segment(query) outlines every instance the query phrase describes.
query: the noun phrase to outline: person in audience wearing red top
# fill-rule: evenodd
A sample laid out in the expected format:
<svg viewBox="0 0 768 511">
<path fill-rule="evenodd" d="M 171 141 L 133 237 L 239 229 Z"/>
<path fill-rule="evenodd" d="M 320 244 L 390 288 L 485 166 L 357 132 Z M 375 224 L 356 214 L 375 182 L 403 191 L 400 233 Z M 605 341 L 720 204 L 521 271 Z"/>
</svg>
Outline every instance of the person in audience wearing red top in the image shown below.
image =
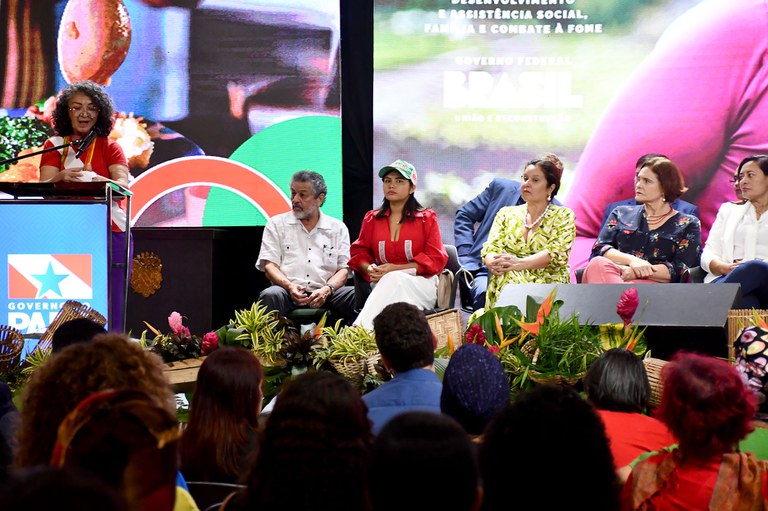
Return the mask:
<svg viewBox="0 0 768 511">
<path fill-rule="evenodd" d="M 55 135 L 44 142 L 44 150 L 69 143 L 74 145 L 44 153 L 41 158 L 40 182 L 86 182 L 111 180 L 126 188 L 129 186 L 129 168 L 124 152 L 117 142 L 109 137 L 113 125 L 115 110 L 112 100 L 98 84 L 88 81 L 70 83 L 59 93 L 52 118 Z M 126 260 L 125 235 L 127 218 L 125 213 L 116 202 L 111 209 L 112 217 L 112 267 L 110 271 L 111 295 L 111 309 L 109 313 L 109 325 L 111 331 L 123 331 L 122 319 L 124 310 L 126 277 L 124 267 L 131 262 Z M 76 157 L 77 148 L 92 131 L 96 135 L 92 142 Z"/>
<path fill-rule="evenodd" d="M 622 508 L 626 510 L 768 510 L 768 462 L 757 460 L 752 454 L 737 452 L 738 443 L 754 428 L 752 422 L 756 409 L 754 394 L 747 388 L 734 367 L 724 361 L 696 354 L 677 355 L 662 371 L 663 389 L 659 416 L 679 441 L 678 448 L 663 451 L 635 464 L 622 492 Z"/>
<path fill-rule="evenodd" d="M 417 174 L 414 166 L 402 160 L 397 160 L 379 171 L 379 177 L 383 179 L 384 199 L 380 209 L 370 211 L 365 215 L 358 239 L 351 245 L 349 266 L 371 284 L 372 290 L 354 323 L 372 329 L 373 320 L 386 305 L 400 301 L 410 303 L 422 309 L 431 309 L 436 305 L 438 275 L 446 265 L 448 256 L 443 244 L 436 214 L 433 210 L 422 207 L 414 196 L 417 184 Z"/>
<path fill-rule="evenodd" d="M 646 407 L 650 396 L 650 385 L 644 365 L 640 358 L 632 352 L 626 349 L 614 348 L 603 353 L 591 366 L 586 376 L 585 385 L 589 400 L 594 404 L 605 426 L 616 468 L 624 467 L 644 453 L 651 452 L 673 445 L 676 441 L 665 425 L 660 421 L 642 413 Z"/>
</svg>

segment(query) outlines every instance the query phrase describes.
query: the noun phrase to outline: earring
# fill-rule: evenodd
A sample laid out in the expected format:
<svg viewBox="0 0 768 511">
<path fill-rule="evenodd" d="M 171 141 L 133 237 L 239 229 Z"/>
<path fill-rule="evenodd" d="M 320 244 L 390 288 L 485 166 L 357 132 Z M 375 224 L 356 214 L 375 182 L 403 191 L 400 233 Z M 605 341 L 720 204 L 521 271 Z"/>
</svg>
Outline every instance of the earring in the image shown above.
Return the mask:
<svg viewBox="0 0 768 511">
<path fill-rule="evenodd" d="M 547 198 L 547 201 L 550 202 L 551 202 L 551 194 L 549 194 Z"/>
<path fill-rule="evenodd" d="M 662 196 L 662 202 L 666 202 L 666 200 L 665 196 Z"/>
</svg>

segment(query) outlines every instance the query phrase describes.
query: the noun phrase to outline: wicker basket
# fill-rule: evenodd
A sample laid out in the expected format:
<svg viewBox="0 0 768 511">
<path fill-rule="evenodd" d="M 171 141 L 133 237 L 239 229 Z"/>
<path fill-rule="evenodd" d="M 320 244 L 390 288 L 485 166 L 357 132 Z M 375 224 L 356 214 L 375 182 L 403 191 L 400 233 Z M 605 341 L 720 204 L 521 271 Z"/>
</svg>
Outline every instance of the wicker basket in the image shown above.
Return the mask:
<svg viewBox="0 0 768 511">
<path fill-rule="evenodd" d="M 331 363 L 338 373 L 346 378 L 356 386 L 361 387 L 365 375 L 370 374 L 377 374 L 375 367 L 382 357 L 378 352 L 366 357 L 341 361 L 331 361 Z"/>
<path fill-rule="evenodd" d="M 22 333 L 13 328 L 8 326 L 0 326 L 0 373 L 6 373 L 18 366 L 21 361 L 21 356 L 24 346 L 24 339 Z"/>
<path fill-rule="evenodd" d="M 428 323 L 437 340 L 437 348 L 441 348 L 447 345 L 449 335 L 453 343 L 454 349 L 458 349 L 463 343 L 463 329 L 461 317 L 459 309 L 451 309 L 433 314 L 427 316 Z"/>
<path fill-rule="evenodd" d="M 750 321 L 756 313 L 768 324 L 768 310 L 762 309 L 732 309 L 728 311 L 728 358 L 729 362 L 734 363 L 735 359 L 734 343 L 739 336 L 742 330 L 747 326 L 751 324 Z"/>
<path fill-rule="evenodd" d="M 106 318 L 96 310 L 77 301 L 69 300 L 65 302 L 48 328 L 42 335 L 38 344 L 39 348 L 49 348 L 54 333 L 59 326 L 68 321 L 79 318 L 85 318 L 93 321 L 104 327 L 107 322 Z"/>
<path fill-rule="evenodd" d="M 561 375 L 543 375 L 535 371 L 530 370 L 528 373 L 528 378 L 533 381 L 540 384 L 551 384 L 568 386 L 572 386 L 576 384 L 584 377 L 586 373 L 583 373 L 572 377 L 568 377 Z"/>
<path fill-rule="evenodd" d="M 650 357 L 643 360 L 650 384 L 651 392 L 650 398 L 648 404 L 651 408 L 659 406 L 661 399 L 663 384 L 662 386 L 661 373 L 663 368 L 667 361 Z"/>
</svg>

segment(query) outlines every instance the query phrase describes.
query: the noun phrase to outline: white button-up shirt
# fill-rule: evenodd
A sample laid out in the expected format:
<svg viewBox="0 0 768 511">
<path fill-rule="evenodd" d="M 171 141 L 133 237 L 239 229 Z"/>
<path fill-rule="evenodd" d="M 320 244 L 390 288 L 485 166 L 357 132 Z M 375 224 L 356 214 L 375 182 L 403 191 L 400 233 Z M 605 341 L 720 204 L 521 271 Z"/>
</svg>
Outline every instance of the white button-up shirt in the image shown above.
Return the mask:
<svg viewBox="0 0 768 511">
<path fill-rule="evenodd" d="M 274 262 L 291 282 L 304 286 L 311 292 L 325 285 L 330 278 L 341 269 L 348 268 L 350 241 L 348 229 L 344 223 L 320 212 L 320 219 L 310 233 L 291 211 L 270 218 L 264 230 L 261 247 L 256 266 L 261 271 L 265 271 L 265 263 L 269 261 Z"/>
</svg>

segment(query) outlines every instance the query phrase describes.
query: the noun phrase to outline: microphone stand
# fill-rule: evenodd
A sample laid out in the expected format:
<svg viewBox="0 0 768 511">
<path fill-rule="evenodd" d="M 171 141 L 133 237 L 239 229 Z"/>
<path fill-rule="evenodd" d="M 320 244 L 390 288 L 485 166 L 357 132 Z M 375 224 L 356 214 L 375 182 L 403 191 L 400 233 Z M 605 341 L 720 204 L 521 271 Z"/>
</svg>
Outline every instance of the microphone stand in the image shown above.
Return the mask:
<svg viewBox="0 0 768 511">
<path fill-rule="evenodd" d="M 68 147 L 76 147 L 80 145 L 81 141 L 75 141 L 67 143 L 61 145 L 44 149 L 31 153 L 2 160 L 0 160 L 0 167 L 7 164 L 11 164 L 24 159 L 35 156 L 40 155 L 52 151 L 62 149 Z"/>
</svg>

